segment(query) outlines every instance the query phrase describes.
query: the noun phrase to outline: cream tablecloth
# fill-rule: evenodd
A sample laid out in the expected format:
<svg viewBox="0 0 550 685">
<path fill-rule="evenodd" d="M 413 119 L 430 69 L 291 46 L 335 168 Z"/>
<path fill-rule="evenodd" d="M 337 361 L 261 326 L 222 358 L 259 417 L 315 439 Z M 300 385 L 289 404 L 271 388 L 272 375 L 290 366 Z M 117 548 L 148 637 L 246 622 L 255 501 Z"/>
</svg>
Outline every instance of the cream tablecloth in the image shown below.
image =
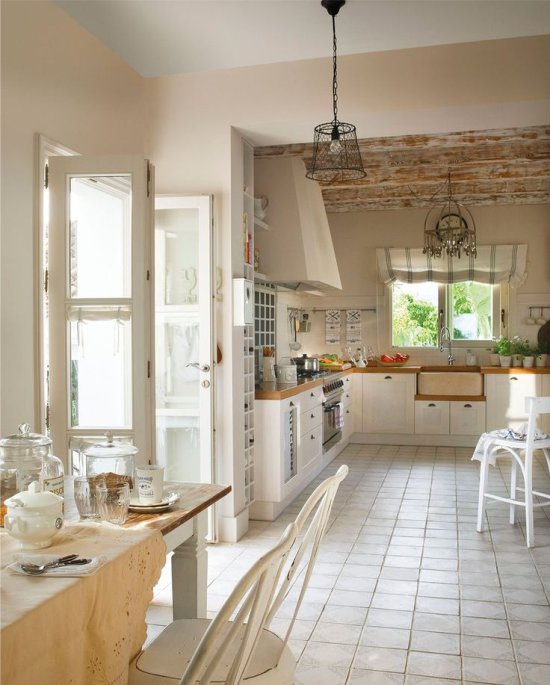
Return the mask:
<svg viewBox="0 0 550 685">
<path fill-rule="evenodd" d="M 161 533 L 141 526 L 123 528 L 105 523 L 67 523 L 54 540 L 55 544 L 41 551 L 61 556 L 76 553 L 86 557 L 105 556 L 108 561 L 92 576 L 76 578 L 46 578 L 21 576 L 6 568 L 13 560 L 13 554 L 20 550 L 16 542 L 4 531 L 0 531 L 1 567 L 1 685 L 117 685 L 127 683 L 128 662 L 139 651 L 146 637 L 145 613 L 166 558 L 166 547 Z"/>
</svg>

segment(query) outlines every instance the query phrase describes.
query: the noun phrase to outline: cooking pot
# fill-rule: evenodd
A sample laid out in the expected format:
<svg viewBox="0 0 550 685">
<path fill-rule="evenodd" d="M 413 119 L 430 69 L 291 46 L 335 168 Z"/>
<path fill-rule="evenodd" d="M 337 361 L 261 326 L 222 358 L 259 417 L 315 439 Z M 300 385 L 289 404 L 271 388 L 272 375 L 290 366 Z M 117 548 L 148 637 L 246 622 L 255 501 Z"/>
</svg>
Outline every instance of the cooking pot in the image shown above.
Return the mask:
<svg viewBox="0 0 550 685">
<path fill-rule="evenodd" d="M 320 363 L 318 358 L 309 357 L 305 354 L 300 357 L 293 358 L 293 362 L 298 368 L 298 370 L 302 371 L 315 372 L 320 370 Z"/>
</svg>

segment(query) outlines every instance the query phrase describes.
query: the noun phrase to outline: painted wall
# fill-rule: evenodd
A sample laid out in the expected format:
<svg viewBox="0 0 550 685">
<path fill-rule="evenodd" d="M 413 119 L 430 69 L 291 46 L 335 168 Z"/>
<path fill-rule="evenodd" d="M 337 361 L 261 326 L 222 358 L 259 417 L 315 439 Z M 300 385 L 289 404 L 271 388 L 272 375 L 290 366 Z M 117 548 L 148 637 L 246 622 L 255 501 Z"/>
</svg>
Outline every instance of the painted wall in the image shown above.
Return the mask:
<svg viewBox="0 0 550 685">
<path fill-rule="evenodd" d="M 143 154 L 145 117 L 143 95 L 143 79 L 51 2 L 2 2 L 1 66 L 2 88 L 2 210 L 1 275 L 2 279 L 1 414 L 1 435 L 13 433 L 21 421 L 27 421 L 37 430 L 39 413 L 35 404 L 37 341 L 35 334 L 37 293 L 34 270 L 36 239 L 36 179 L 38 172 L 36 136 L 40 133 L 83 154 Z"/>
</svg>

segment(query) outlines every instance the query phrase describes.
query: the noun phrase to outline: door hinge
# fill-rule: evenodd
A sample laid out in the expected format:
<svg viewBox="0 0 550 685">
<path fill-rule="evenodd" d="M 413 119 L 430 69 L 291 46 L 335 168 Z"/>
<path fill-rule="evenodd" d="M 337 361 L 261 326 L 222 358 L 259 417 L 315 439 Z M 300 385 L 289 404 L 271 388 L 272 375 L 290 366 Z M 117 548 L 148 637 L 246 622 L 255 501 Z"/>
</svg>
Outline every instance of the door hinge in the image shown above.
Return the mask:
<svg viewBox="0 0 550 685">
<path fill-rule="evenodd" d="M 150 279 L 150 272 L 149 268 L 146 272 L 146 280 L 149 281 Z"/>
<path fill-rule="evenodd" d="M 46 405 L 45 420 L 45 426 L 47 431 L 49 431 L 50 425 L 50 409 L 49 404 Z"/>
<path fill-rule="evenodd" d="M 47 269 L 45 269 L 44 274 L 44 289 L 45 293 L 48 293 L 49 281 L 49 270 Z"/>
<path fill-rule="evenodd" d="M 147 197 L 150 197 L 151 189 L 151 167 L 149 162 L 147 162 Z"/>
<path fill-rule="evenodd" d="M 151 376 L 151 363 L 149 360 L 147 363 L 147 378 L 150 378 Z"/>
<path fill-rule="evenodd" d="M 44 188 L 47 189 L 48 189 L 49 181 L 49 166 L 46 162 L 44 170 Z"/>
</svg>

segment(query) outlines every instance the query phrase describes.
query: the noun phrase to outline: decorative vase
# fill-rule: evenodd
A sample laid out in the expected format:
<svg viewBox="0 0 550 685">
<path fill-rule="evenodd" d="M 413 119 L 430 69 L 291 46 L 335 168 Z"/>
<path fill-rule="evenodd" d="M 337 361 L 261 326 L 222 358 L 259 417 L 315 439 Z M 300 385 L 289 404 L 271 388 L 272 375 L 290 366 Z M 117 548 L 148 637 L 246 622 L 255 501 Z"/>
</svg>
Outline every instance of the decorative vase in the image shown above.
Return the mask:
<svg viewBox="0 0 550 685">
<path fill-rule="evenodd" d="M 509 355 L 500 355 L 499 359 L 500 361 L 500 366 L 503 367 L 507 367 L 505 368 L 511 367 L 512 363 L 512 357 Z"/>
<path fill-rule="evenodd" d="M 526 368 L 532 368 L 534 365 L 535 360 L 534 356 L 527 356 L 523 357 L 523 367 Z"/>
<path fill-rule="evenodd" d="M 522 365 L 523 356 L 520 354 L 513 354 L 512 357 L 512 366 L 515 367 L 521 367 Z"/>
<path fill-rule="evenodd" d="M 491 353 L 490 356 L 490 365 L 493 366 L 500 366 L 500 357 L 499 355 L 495 353 Z"/>
<path fill-rule="evenodd" d="M 535 361 L 536 367 L 545 367 L 547 363 L 547 359 L 548 355 L 545 353 L 537 355 Z"/>
</svg>

